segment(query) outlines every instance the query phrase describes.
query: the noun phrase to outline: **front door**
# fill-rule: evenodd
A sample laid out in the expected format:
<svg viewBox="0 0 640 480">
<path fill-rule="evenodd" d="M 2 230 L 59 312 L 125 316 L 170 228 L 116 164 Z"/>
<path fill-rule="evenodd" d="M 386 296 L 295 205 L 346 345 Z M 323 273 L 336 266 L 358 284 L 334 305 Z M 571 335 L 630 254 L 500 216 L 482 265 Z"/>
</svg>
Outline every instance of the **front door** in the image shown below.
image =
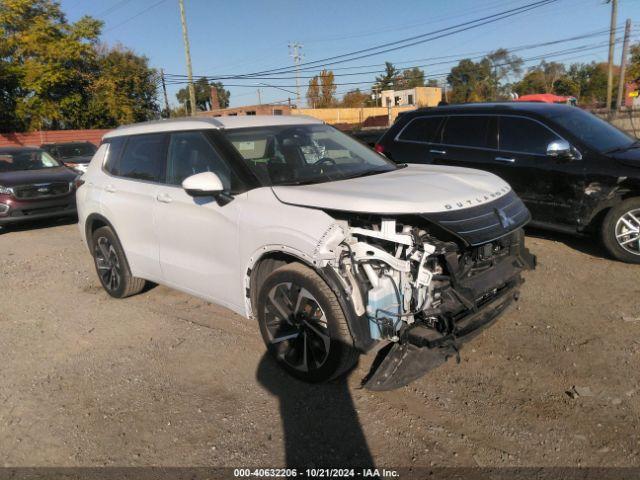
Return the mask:
<svg viewBox="0 0 640 480">
<path fill-rule="evenodd" d="M 577 227 L 578 212 L 582 201 L 586 178 L 582 161 L 561 159 L 547 156 L 546 152 L 548 144 L 561 139 L 554 131 L 538 121 L 524 117 L 503 115 L 499 117 L 499 149 L 493 160 L 495 173 L 505 179 L 522 199 L 529 209 L 534 221 L 570 227 Z"/>
<path fill-rule="evenodd" d="M 181 187 L 182 180 L 194 174 L 209 171 L 216 173 L 221 179 L 226 189 L 233 190 L 237 181 L 231 170 L 218 153 L 207 134 L 198 131 L 172 132 L 168 149 L 166 175 L 167 183 L 159 188 L 155 200 L 154 216 L 160 247 L 160 263 L 164 281 L 170 285 L 227 306 L 242 305 L 238 273 L 241 269 L 239 262 L 238 219 L 245 195 L 237 195 L 230 203 L 220 206 L 213 197 L 192 198 Z"/>
</svg>

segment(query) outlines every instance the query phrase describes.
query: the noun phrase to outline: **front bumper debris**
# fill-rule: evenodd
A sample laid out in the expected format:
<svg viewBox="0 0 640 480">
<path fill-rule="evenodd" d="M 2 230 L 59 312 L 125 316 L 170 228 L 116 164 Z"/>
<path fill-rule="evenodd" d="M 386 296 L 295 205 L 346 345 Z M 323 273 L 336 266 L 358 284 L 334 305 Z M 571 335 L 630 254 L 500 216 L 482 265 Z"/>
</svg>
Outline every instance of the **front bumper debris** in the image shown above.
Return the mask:
<svg viewBox="0 0 640 480">
<path fill-rule="evenodd" d="M 405 386 L 446 362 L 451 357 L 459 358 L 459 350 L 463 343 L 470 340 L 495 321 L 518 297 L 519 292 L 518 288 L 521 281 L 508 288 L 505 288 L 495 297 L 476 311 L 457 321 L 453 333 L 444 335 L 421 324 L 407 330 L 402 341 L 390 344 L 379 352 L 368 375 L 363 381 L 363 386 L 369 390 L 378 391 L 391 390 Z"/>
</svg>

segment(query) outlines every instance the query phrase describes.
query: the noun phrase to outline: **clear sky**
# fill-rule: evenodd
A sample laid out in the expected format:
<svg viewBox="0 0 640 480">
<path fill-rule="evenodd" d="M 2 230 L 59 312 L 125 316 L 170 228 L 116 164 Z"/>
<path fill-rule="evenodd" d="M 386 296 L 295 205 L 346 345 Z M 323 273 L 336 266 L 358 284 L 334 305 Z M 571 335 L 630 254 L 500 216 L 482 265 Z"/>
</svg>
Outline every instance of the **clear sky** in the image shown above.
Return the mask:
<svg viewBox="0 0 640 480">
<path fill-rule="evenodd" d="M 378 45 L 437 30 L 524 5 L 533 0 L 289 0 L 184 0 L 190 39 L 194 75 L 242 74 L 293 65 L 287 44 L 295 41 L 302 44 L 303 61 L 311 61 Z M 511 48 L 551 41 L 607 29 L 610 21 L 610 6 L 602 0 L 559 0 L 535 10 L 444 38 L 388 53 L 337 65 L 328 68 L 367 66 L 359 71 L 377 70 L 384 61 L 391 61 L 399 67 L 422 65 L 427 75 L 445 74 L 460 58 L 482 54 L 500 47 Z M 62 7 L 71 22 L 86 14 L 104 20 L 103 41 L 111 45 L 120 43 L 149 58 L 151 66 L 172 74 L 187 74 L 179 11 L 178 0 L 61 0 Z M 532 58 L 525 66 L 539 63 L 539 55 L 557 52 L 547 59 L 569 63 L 607 60 L 607 34 L 589 38 L 516 52 L 523 58 Z M 257 81 L 226 80 L 227 84 L 247 84 L 247 87 L 229 87 L 232 107 L 258 102 Z M 640 0 L 619 0 L 618 25 L 630 17 L 634 23 L 633 40 L 640 40 Z M 364 82 L 360 85 L 338 85 L 338 94 L 356 87 L 369 88 L 376 74 L 363 74 L 336 78 L 337 83 Z M 278 89 L 261 86 L 262 102 L 285 100 L 296 95 Z M 263 81 L 295 92 L 293 78 Z M 176 105 L 175 94 L 181 85 L 169 85 L 169 100 Z M 617 44 L 615 59 L 619 62 L 621 46 Z M 301 79 L 303 98 L 308 80 Z M 352 69 L 335 73 L 354 73 L 359 69 Z M 318 71 L 310 71 L 300 74 L 306 76 Z"/>
</svg>

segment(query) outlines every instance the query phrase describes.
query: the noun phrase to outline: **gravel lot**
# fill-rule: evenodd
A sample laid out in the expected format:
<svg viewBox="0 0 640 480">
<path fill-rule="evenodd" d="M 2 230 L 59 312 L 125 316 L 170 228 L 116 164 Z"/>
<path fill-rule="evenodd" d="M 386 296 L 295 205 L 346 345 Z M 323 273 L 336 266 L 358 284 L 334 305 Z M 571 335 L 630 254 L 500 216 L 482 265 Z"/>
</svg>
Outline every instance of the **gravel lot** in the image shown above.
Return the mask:
<svg viewBox="0 0 640 480">
<path fill-rule="evenodd" d="M 520 303 L 463 350 L 461 365 L 451 362 L 409 386 L 393 392 L 374 393 L 358 388 L 372 358 L 366 357 L 346 382 L 313 387 L 288 378 L 266 358 L 257 325 L 222 308 L 161 286 L 126 300 L 113 300 L 100 288 L 89 254 L 81 243 L 76 225 L 57 222 L 0 232 L 0 458 L 6 466 L 200 465 L 274 467 L 289 463 L 324 466 L 374 462 L 379 467 L 420 466 L 638 466 L 640 459 L 640 267 L 610 261 L 588 241 L 530 232 L 527 244 L 540 260 L 538 270 L 527 273 Z"/>
</svg>

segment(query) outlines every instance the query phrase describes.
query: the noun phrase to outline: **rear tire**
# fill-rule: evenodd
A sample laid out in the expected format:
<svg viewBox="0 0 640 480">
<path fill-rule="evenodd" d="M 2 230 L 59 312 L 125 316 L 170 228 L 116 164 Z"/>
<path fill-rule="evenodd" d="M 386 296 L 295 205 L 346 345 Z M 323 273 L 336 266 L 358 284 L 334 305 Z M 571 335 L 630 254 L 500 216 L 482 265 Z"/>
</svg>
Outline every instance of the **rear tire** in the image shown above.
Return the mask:
<svg viewBox="0 0 640 480">
<path fill-rule="evenodd" d="M 96 229 L 92 236 L 92 251 L 97 274 L 103 287 L 109 295 L 115 298 L 125 298 L 138 293 L 142 291 L 146 284 L 145 280 L 132 275 L 124 252 L 116 235 L 110 227 L 103 227 Z"/>
<path fill-rule="evenodd" d="M 602 226 L 602 240 L 607 251 L 616 259 L 624 262 L 631 263 L 640 264 L 640 198 L 633 198 L 624 201 L 610 210 L 605 217 Z"/>
<path fill-rule="evenodd" d="M 335 294 L 319 275 L 311 269 L 299 263 L 292 263 L 279 268 L 271 273 L 260 287 L 257 304 L 257 315 L 261 333 L 268 350 L 285 370 L 293 376 L 304 381 L 315 383 L 328 381 L 344 374 L 356 364 L 360 353 L 353 347 L 353 342 L 346 319 Z"/>
</svg>

